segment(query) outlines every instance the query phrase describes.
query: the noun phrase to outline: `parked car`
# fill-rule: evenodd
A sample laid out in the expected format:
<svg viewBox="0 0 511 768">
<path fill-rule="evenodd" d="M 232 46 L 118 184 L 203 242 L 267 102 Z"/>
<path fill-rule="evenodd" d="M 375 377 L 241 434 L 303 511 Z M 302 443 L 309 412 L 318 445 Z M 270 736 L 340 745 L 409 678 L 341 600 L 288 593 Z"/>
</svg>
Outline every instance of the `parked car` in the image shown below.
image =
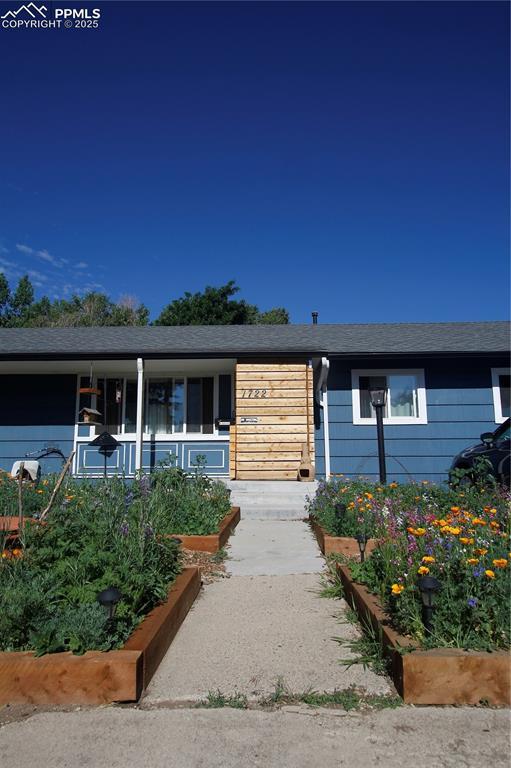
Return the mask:
<svg viewBox="0 0 511 768">
<path fill-rule="evenodd" d="M 486 432 L 480 435 L 481 442 L 466 449 L 458 454 L 453 460 L 450 471 L 450 480 L 454 479 L 452 472 L 456 469 L 468 470 L 465 482 L 471 482 L 470 472 L 474 467 L 475 459 L 482 458 L 487 459 L 489 470 L 500 483 L 508 487 L 510 486 L 510 452 L 511 418 L 502 423 L 494 432 Z"/>
</svg>

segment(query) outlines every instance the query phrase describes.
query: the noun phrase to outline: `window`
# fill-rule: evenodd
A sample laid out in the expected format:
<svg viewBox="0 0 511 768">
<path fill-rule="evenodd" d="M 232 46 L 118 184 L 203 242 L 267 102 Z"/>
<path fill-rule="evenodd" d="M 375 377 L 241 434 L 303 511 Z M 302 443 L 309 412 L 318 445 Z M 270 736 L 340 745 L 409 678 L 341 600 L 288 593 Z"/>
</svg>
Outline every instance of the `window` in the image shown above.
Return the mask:
<svg viewBox="0 0 511 768">
<path fill-rule="evenodd" d="M 510 404 L 511 400 L 510 395 L 510 370 L 503 368 L 494 368 L 492 371 L 492 385 L 494 406 L 495 418 L 495 423 L 503 423 L 506 419 L 510 417 Z"/>
<path fill-rule="evenodd" d="M 215 416 L 231 413 L 231 375 L 223 374 L 219 376 L 197 377 L 157 377 L 145 379 L 144 432 L 154 435 L 185 434 L 215 434 Z M 101 414 L 101 429 L 105 429 L 115 435 L 136 433 L 137 397 L 137 379 L 97 377 L 95 384 L 101 391 L 100 395 L 80 395 L 78 399 L 79 410 L 84 406 L 96 408 Z M 89 379 L 82 376 L 79 380 L 79 386 L 89 386 Z"/>
<path fill-rule="evenodd" d="M 370 390 L 387 388 L 387 401 L 384 413 L 384 424 L 426 424 L 427 420 L 424 370 L 352 370 L 352 379 L 353 424 L 370 424 L 375 423 L 375 413 L 370 401 Z"/>
</svg>

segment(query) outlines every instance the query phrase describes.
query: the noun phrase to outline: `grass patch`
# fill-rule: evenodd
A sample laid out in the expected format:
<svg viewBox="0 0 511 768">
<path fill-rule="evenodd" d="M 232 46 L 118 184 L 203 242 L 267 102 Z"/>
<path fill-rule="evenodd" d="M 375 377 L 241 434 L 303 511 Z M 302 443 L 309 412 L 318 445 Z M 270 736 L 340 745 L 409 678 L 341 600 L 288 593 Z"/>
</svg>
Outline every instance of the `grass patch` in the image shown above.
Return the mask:
<svg viewBox="0 0 511 768">
<path fill-rule="evenodd" d="M 218 564 L 222 564 L 228 557 L 227 549 L 224 547 L 211 555 L 211 562 Z"/>
<path fill-rule="evenodd" d="M 231 695 L 225 695 L 219 689 L 215 691 L 209 691 L 206 699 L 201 701 L 196 704 L 196 708 L 224 708 L 247 709 L 248 705 L 248 701 L 246 696 L 238 692 Z"/>
<path fill-rule="evenodd" d="M 341 663 L 348 669 L 354 665 L 361 664 L 364 669 L 369 669 L 379 675 L 384 675 L 388 674 L 388 660 L 383 653 L 381 631 L 376 632 L 371 623 L 368 619 L 359 619 L 357 614 L 353 608 L 348 608 L 346 615 L 347 622 L 361 625 L 361 632 L 360 636 L 354 639 L 347 639 L 335 637 L 334 640 L 355 654 L 354 658 L 342 659 Z"/>
</svg>

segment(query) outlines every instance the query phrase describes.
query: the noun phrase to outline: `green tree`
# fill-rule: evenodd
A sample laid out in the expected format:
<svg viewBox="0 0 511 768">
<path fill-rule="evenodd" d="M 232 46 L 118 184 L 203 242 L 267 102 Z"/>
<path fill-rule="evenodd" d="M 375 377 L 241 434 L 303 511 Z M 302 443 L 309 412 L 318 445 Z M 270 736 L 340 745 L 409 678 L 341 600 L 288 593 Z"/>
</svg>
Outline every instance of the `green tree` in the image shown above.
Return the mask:
<svg viewBox="0 0 511 768">
<path fill-rule="evenodd" d="M 16 289 L 10 301 L 10 324 L 16 326 L 23 326 L 30 313 L 30 309 L 34 301 L 34 291 L 28 275 L 24 275 L 19 281 Z"/>
<path fill-rule="evenodd" d="M 266 323 L 272 324 L 289 322 L 289 316 L 286 310 L 278 308 L 261 313 L 257 306 L 249 304 L 243 300 L 232 299 L 240 290 L 232 279 L 225 285 L 218 287 L 207 286 L 203 292 L 190 293 L 186 291 L 182 298 L 175 299 L 164 308 L 153 324 L 158 325 L 168 326 L 179 325 L 237 325 Z"/>
<path fill-rule="evenodd" d="M 0 272 L 0 326 L 4 326 L 8 324 L 10 312 L 10 291 L 9 284 L 4 274 Z"/>
</svg>

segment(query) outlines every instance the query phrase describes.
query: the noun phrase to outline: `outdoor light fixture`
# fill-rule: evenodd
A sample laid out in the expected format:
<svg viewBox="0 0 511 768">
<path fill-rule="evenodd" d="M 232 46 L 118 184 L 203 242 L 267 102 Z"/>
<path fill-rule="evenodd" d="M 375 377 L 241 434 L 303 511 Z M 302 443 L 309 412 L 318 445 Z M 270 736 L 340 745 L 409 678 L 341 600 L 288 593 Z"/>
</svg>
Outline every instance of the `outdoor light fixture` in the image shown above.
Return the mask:
<svg viewBox="0 0 511 768">
<path fill-rule="evenodd" d="M 378 448 L 379 468 L 379 479 L 381 484 L 386 484 L 386 472 L 385 453 L 384 442 L 383 419 L 383 411 L 385 407 L 387 399 L 387 388 L 376 388 L 369 390 L 371 404 L 375 411 L 376 415 Z"/>
<path fill-rule="evenodd" d="M 345 503 L 341 502 L 337 502 L 334 507 L 335 511 L 336 523 L 337 534 L 341 536 L 342 526 L 342 520 L 346 513 L 347 508 Z"/>
<path fill-rule="evenodd" d="M 360 562 L 364 564 L 365 557 L 365 553 L 367 541 L 367 537 L 365 533 L 360 533 L 355 537 L 358 543 L 360 554 Z"/>
<path fill-rule="evenodd" d="M 426 574 L 418 580 L 418 586 L 421 594 L 422 604 L 422 620 L 427 633 L 431 633 L 432 629 L 432 619 L 436 596 L 441 587 L 440 582 L 435 578 Z"/>
<path fill-rule="evenodd" d="M 97 600 L 103 608 L 105 608 L 108 612 L 108 620 L 111 622 L 114 616 L 117 604 L 122 596 L 120 591 L 115 587 L 111 586 L 97 594 Z"/>
</svg>

